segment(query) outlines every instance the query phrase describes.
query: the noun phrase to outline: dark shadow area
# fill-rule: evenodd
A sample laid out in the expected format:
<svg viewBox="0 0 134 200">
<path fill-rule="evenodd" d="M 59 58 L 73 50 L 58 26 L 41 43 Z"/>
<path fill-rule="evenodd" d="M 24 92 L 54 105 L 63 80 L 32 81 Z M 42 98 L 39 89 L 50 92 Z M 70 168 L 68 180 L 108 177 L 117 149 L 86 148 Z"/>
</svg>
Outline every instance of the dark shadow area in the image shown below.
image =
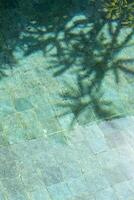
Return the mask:
<svg viewBox="0 0 134 200">
<path fill-rule="evenodd" d="M 107 75 L 113 73 L 114 82 L 118 85 L 120 81 L 120 74 L 122 73 L 133 76 L 134 74 L 134 67 L 133 69 L 134 59 L 132 58 L 117 58 L 117 55 L 125 48 L 134 44 L 129 44 L 129 42 L 132 38 L 134 34 L 133 28 L 120 43 L 119 41 L 120 33 L 124 27 L 122 25 L 122 21 L 123 15 L 116 24 L 116 25 L 111 22 L 104 21 L 101 16 L 94 16 L 91 24 L 91 28 L 86 34 L 81 31 L 81 32 L 72 33 L 71 30 L 65 32 L 66 44 L 66 48 L 61 48 L 60 50 L 58 62 L 54 68 L 58 67 L 56 73 L 55 71 L 55 76 L 60 75 L 68 70 L 76 74 L 76 83 L 77 87 L 65 82 L 66 87 L 67 85 L 67 90 L 60 96 L 65 99 L 66 103 L 63 103 L 62 107 L 70 107 L 74 115 L 74 121 L 89 108 L 89 114 L 90 112 L 90 107 L 94 109 L 95 113 L 100 118 L 108 118 L 111 116 L 116 117 L 116 110 L 108 110 L 109 106 L 114 102 L 110 101 L 108 102 L 100 98 L 103 96 L 101 89 L 104 80 Z M 109 37 L 109 39 L 105 38 L 105 33 L 102 31 L 106 25 Z M 83 19 L 80 25 L 83 23 L 83 28 L 85 23 Z M 108 91 L 110 85 L 105 89 Z"/>
<path fill-rule="evenodd" d="M 40 0 L 24 1 L 3 0 L 0 4 L 0 26 L 2 31 L 0 33 L 0 77 L 6 75 L 3 70 L 10 66 L 11 68 L 16 65 L 17 61 L 14 55 L 14 51 L 18 49 L 22 50 L 25 56 L 40 50 L 45 54 L 53 50 L 51 65 L 50 70 L 54 70 L 54 76 L 60 76 L 65 73 L 75 74 L 75 83 L 70 85 L 68 80 L 66 80 L 61 98 L 63 98 L 64 102 L 57 105 L 67 109 L 63 114 L 68 114 L 68 109 L 74 114 L 74 121 L 86 110 L 90 109 L 92 107 L 97 116 L 101 118 L 108 118 L 111 116 L 116 116 L 116 113 L 107 109 L 112 103 L 112 101 L 107 102 L 100 99 L 103 95 L 101 88 L 104 80 L 109 73 L 113 73 L 114 81 L 117 85 L 120 80 L 120 73 L 124 73 L 128 75 L 134 75 L 134 70 L 133 68 L 134 58 L 117 58 L 117 56 L 124 48 L 132 46 L 131 42 L 134 35 L 133 20 L 133 10 L 134 5 L 132 1 L 123 1 L 119 4 L 117 0 L 115 4 L 116 8 L 111 3 L 111 1 L 102 1 L 86 0 L 82 1 L 78 0 L 69 0 L 65 1 L 61 0 Z M 122 41 L 120 38 L 120 34 L 125 28 L 129 29 Z M 102 104 L 106 104 L 106 108 L 102 108 Z M 106 32 L 102 31 L 106 28 Z"/>
<path fill-rule="evenodd" d="M 59 1 L 55 0 L 32 0 L 28 1 L 24 0 L 25 1 L 19 0 L 0 0 L 0 26 L 1 30 L 0 35 L 0 68 L 1 76 L 4 75 L 3 69 L 9 66 L 12 67 L 17 63 L 17 61 L 14 56 L 14 51 L 18 48 L 24 52 L 24 57 L 36 51 L 41 50 L 45 52 L 47 45 L 52 44 L 56 42 L 56 36 L 61 29 L 63 29 L 65 23 L 72 17 L 73 11 L 76 6 L 71 0 L 64 2 L 60 0 Z M 54 33 L 53 37 L 48 35 Z M 45 35 L 49 36 L 45 38 Z"/>
</svg>

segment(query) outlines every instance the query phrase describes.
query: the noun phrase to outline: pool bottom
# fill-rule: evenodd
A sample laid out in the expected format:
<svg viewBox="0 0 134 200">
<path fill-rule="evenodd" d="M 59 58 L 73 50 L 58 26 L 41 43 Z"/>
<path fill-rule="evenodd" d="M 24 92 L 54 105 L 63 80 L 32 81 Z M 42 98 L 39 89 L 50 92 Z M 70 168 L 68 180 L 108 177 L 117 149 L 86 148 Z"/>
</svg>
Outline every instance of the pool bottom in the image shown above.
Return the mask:
<svg viewBox="0 0 134 200">
<path fill-rule="evenodd" d="M 108 121 L 104 121 L 97 123 L 94 122 L 85 126 L 78 125 L 73 129 L 68 136 L 58 133 L 48 138 L 40 138 L 14 144 L 7 146 L 0 147 L 0 195 L 1 199 L 18 200 L 18 199 L 31 200 L 37 199 L 48 200 L 76 200 L 80 199 L 87 200 L 106 200 L 133 199 L 134 195 L 134 147 L 134 117 L 132 116 L 116 119 Z"/>
</svg>

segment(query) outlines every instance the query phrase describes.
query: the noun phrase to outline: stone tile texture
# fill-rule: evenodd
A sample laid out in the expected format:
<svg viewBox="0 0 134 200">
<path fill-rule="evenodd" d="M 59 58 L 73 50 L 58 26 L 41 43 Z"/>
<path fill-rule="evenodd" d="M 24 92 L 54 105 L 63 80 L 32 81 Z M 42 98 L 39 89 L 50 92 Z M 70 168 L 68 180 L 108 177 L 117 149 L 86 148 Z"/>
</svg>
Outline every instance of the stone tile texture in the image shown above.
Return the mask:
<svg viewBox="0 0 134 200">
<path fill-rule="evenodd" d="M 134 196 L 134 134 L 133 123 L 134 117 L 129 115 L 129 117 L 114 119 L 110 121 L 96 122 L 89 124 L 86 126 L 76 126 L 74 130 L 71 131 L 70 136 L 65 135 L 65 132 L 51 135 L 51 137 L 34 139 L 20 142 L 16 144 L 11 144 L 7 146 L 0 146 L 0 199 L 5 200 L 35 200 L 39 199 L 44 200 L 77 200 L 81 199 L 86 200 L 133 200 Z M 112 136 L 114 137 L 118 129 L 118 141 L 111 140 Z M 77 138 L 77 136 L 82 134 L 82 141 L 76 142 Z M 99 144 L 96 152 L 96 145 L 92 145 L 91 141 L 94 141 L 95 144 Z M 125 140 L 119 139 L 125 136 Z M 97 137 L 93 136 L 96 132 Z M 112 135 L 108 137 L 109 133 Z"/>
</svg>

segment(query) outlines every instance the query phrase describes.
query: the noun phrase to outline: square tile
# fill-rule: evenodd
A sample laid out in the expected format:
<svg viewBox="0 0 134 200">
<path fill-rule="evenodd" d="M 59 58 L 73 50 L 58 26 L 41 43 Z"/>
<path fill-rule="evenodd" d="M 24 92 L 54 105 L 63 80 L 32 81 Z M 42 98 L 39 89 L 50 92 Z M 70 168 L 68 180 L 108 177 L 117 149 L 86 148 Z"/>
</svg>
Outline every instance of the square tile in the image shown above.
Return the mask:
<svg viewBox="0 0 134 200">
<path fill-rule="evenodd" d="M 118 199 L 113 189 L 114 188 L 109 187 L 109 188 L 99 191 L 95 194 L 95 199 L 98 200 L 118 200 Z"/>
<path fill-rule="evenodd" d="M 70 162 L 63 162 L 63 164 L 60 164 L 60 168 L 64 179 L 67 180 L 69 180 L 71 178 L 77 178 L 81 176 L 82 176 L 82 171 L 80 167 L 77 162 L 72 162 L 74 161 Z"/>
<path fill-rule="evenodd" d="M 9 99 L 3 99 L 5 100 L 0 100 L 0 110 L 1 116 L 0 117 L 2 117 L 2 118 L 10 114 L 13 114 L 15 111 L 13 106 L 13 102 Z"/>
<path fill-rule="evenodd" d="M 91 194 L 93 194 L 99 191 L 107 188 L 110 187 L 110 184 L 106 176 L 102 174 L 97 173 L 95 174 L 90 175 L 92 174 L 89 175 L 87 174 L 84 175 L 88 189 Z"/>
<path fill-rule="evenodd" d="M 134 191 L 132 187 L 130 186 L 128 181 L 124 181 L 126 182 L 119 183 L 115 185 L 114 184 L 114 189 L 116 193 L 118 198 L 122 200 L 127 200 L 125 199 L 133 200 L 134 196 Z"/>
<path fill-rule="evenodd" d="M 48 187 L 48 191 L 50 195 L 51 198 L 55 200 L 69 200 L 72 196 L 72 195 L 66 183 L 62 182 L 63 183 L 55 184 L 53 185 Z"/>
<path fill-rule="evenodd" d="M 71 178 L 71 179 L 67 181 L 67 186 L 68 184 L 69 189 L 74 197 L 77 196 L 81 196 L 89 194 L 88 187 L 88 185 L 86 185 L 86 181 L 85 181 L 84 177 L 80 177 L 78 178 Z"/>
<path fill-rule="evenodd" d="M 36 199 L 41 200 L 45 200 L 43 199 L 47 200 L 51 200 L 48 192 L 46 188 L 44 187 L 40 188 L 42 187 L 36 187 L 38 188 L 34 189 L 35 190 L 31 192 L 30 195 L 31 199 L 34 200 L 38 200 Z"/>
<path fill-rule="evenodd" d="M 16 98 L 14 101 L 14 103 L 16 111 L 21 112 L 32 108 L 32 105 L 28 99 L 29 98 Z"/>
<path fill-rule="evenodd" d="M 117 183 L 119 183 L 127 180 L 127 177 L 126 177 L 124 172 L 123 171 L 121 166 L 119 166 L 109 169 L 105 169 L 105 174 L 110 184 L 113 185 Z"/>
<path fill-rule="evenodd" d="M 42 169 L 41 171 L 41 175 L 43 180 L 46 185 L 47 186 L 48 186 L 62 182 L 63 180 L 62 174 L 60 168 L 56 166 L 51 166 L 47 168 L 46 166 L 43 171 Z"/>
<path fill-rule="evenodd" d="M 11 178 L 13 178 L 17 176 L 17 171 L 16 162 L 14 161 L 10 162 L 6 162 L 0 163 L 0 179 Z"/>
</svg>

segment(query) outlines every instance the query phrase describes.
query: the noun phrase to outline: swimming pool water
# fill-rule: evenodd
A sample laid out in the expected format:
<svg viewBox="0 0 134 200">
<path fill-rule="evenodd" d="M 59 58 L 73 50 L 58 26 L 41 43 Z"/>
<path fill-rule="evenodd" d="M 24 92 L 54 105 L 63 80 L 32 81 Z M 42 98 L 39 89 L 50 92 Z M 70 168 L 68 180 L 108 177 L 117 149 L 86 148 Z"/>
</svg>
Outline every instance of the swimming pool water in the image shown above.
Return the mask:
<svg viewBox="0 0 134 200">
<path fill-rule="evenodd" d="M 134 40 L 133 35 L 129 38 L 127 45 L 119 48 L 128 35 L 132 31 L 132 27 L 118 27 L 118 21 L 106 22 L 104 26 L 99 22 L 90 20 L 92 13 L 90 8 L 89 17 L 86 10 L 82 12 L 79 7 L 70 12 L 70 16 L 62 15 L 64 24 L 55 17 L 52 25 L 46 20 L 48 16 L 51 22 L 51 14 L 42 19 L 43 12 L 41 11 L 45 9 L 47 15 L 48 4 L 38 12 L 39 7 L 36 4 L 36 12 L 31 17 L 27 26 L 28 13 L 32 12 L 32 7 L 27 7 L 24 13 L 24 18 L 15 18 L 13 9 L 13 19 L 18 20 L 21 25 L 21 19 L 26 22 L 26 27 L 17 34 L 14 25 L 11 31 L 4 29 L 5 33 L 4 37 L 10 48 L 4 47 L 0 56 L 1 65 L 0 70 L 6 74 L 0 73 L 0 200 L 94 200 L 134 200 L 134 102 L 134 95 L 133 91 L 134 85 L 133 68 L 134 48 L 133 44 Z M 6 58 L 4 63 L 1 58 L 6 54 L 6 48 L 11 51 L 12 56 L 17 62 L 12 65 L 8 61 L 12 59 Z M 115 38 L 109 35 L 109 23 L 111 23 L 112 28 L 119 37 Z M 94 33 L 89 33 L 96 22 L 98 23 Z M 98 35 L 97 32 L 100 24 L 102 26 Z M 88 75 L 84 80 L 80 77 L 84 75 Z M 119 71 L 115 69 L 119 63 Z M 112 48 L 107 47 L 110 44 Z M 59 26 L 59 30 L 55 28 Z M 121 66 L 124 70 L 120 70 Z"/>
</svg>

